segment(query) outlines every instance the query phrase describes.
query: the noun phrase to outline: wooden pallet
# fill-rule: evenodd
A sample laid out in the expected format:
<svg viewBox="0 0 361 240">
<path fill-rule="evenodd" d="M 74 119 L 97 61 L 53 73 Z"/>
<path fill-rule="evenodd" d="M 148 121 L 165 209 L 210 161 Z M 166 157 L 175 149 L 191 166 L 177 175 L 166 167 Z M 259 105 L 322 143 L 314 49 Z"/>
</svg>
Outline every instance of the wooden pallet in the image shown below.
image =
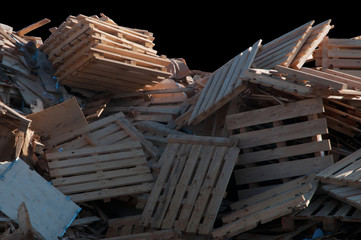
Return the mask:
<svg viewBox="0 0 361 240">
<path fill-rule="evenodd" d="M 247 199 L 236 202 L 231 205 L 232 212 L 223 216 L 222 219 L 224 225 L 218 228 L 213 230 L 212 235 L 214 239 L 221 239 L 230 238 L 238 234 L 254 228 L 260 223 L 263 224 L 281 217 L 293 212 L 296 210 L 305 208 L 316 190 L 318 181 L 316 181 L 313 174 L 308 176 L 304 176 L 288 182 L 279 186 L 255 195 Z"/>
<path fill-rule="evenodd" d="M 274 68 L 276 65 L 280 65 L 288 67 L 292 62 L 295 57 L 305 42 L 308 36 L 310 35 L 312 26 L 314 24 L 314 20 L 307 23 L 285 34 L 262 46 L 261 50 L 257 54 L 254 60 L 254 68 L 270 69 Z"/>
<path fill-rule="evenodd" d="M 238 155 L 239 149 L 231 146 L 231 141 L 227 138 L 192 136 L 168 135 L 168 144 L 159 162 L 161 169 L 142 214 L 140 222 L 140 226 L 149 226 L 154 228 L 167 229 L 172 228 L 183 232 L 207 235 L 211 233 L 215 219 L 231 175 L 236 160 Z"/>
<path fill-rule="evenodd" d="M 329 166 L 333 163 L 332 155 L 327 154 L 331 149 L 329 140 L 323 140 L 322 135 L 328 132 L 325 118 L 318 119 L 317 114 L 324 112 L 322 99 L 318 98 L 312 98 L 291 103 L 248 111 L 235 114 L 227 115 L 226 120 L 226 126 L 228 130 L 234 131 L 231 138 L 239 140 L 238 145 L 242 151 L 237 162 L 237 167 L 234 172 L 236 183 L 239 187 L 239 197 L 243 198 L 276 184 L 280 184 L 288 179 L 310 173 L 320 171 Z"/>
<path fill-rule="evenodd" d="M 114 93 L 142 89 L 149 85 L 150 86 L 172 75 L 166 68 L 171 62 L 164 56 L 158 56 L 152 48 L 154 46 L 152 34 L 147 31 L 127 28 L 119 26 L 107 18 L 98 18 L 94 16 L 89 17 L 82 15 L 78 15 L 77 17 L 69 16 L 67 20 L 55 30 L 44 43 L 41 50 L 48 54 L 56 70 L 55 76 L 57 76 L 64 85 L 100 91 L 108 91 Z"/>
<path fill-rule="evenodd" d="M 361 160 L 360 162 L 361 154 L 361 150 L 357 150 L 351 154 L 318 173 L 317 176 L 324 183 L 328 183 L 332 184 L 352 186 L 357 187 L 361 187 L 361 178 L 360 174 Z"/>
<path fill-rule="evenodd" d="M 145 154 L 140 143 L 136 141 L 131 141 L 127 143 L 113 144 L 104 146 L 90 147 L 84 147 L 80 149 L 64 150 L 60 152 L 49 153 L 45 154 L 48 161 L 49 171 L 54 186 L 63 193 L 68 196 L 75 202 L 82 202 L 103 199 L 107 199 L 122 196 L 135 195 L 148 192 L 152 189 L 153 183 L 153 178 L 147 163 Z"/>
<path fill-rule="evenodd" d="M 315 53 L 316 61 L 316 66 L 320 66 L 323 70 L 330 69 L 339 71 L 345 73 L 361 77 L 360 65 L 361 51 L 361 39 L 346 39 L 330 38 L 326 37 L 322 43 L 320 49 Z"/>
<path fill-rule="evenodd" d="M 243 91 L 245 88 L 242 84 L 241 78 L 243 75 L 244 71 L 250 67 L 261 43 L 260 39 L 251 47 L 233 58 L 210 75 L 205 86 L 202 90 L 189 118 L 188 125 L 191 124 L 195 125 L 200 122 L 213 113 Z"/>
<path fill-rule="evenodd" d="M 323 230 L 328 231 L 335 231 L 341 222 L 361 222 L 361 211 L 347 204 L 341 202 L 326 195 L 320 195 L 313 198 L 311 202 L 307 208 L 296 213 L 283 217 L 282 220 L 283 224 L 289 226 L 296 226 L 295 221 L 300 220 L 317 220 L 322 221 L 323 226 Z"/>
<path fill-rule="evenodd" d="M 358 187 L 341 186 L 339 185 L 326 184 L 321 186 L 321 189 L 334 198 L 347 204 L 361 210 L 361 189 Z"/>
<path fill-rule="evenodd" d="M 54 136 L 47 140 L 46 143 L 50 150 L 57 149 L 56 151 L 65 150 L 78 149 L 89 146 L 105 146 L 111 144 L 134 142 L 140 142 L 146 151 L 151 157 L 158 158 L 158 150 L 152 143 L 145 139 L 143 135 L 126 119 L 123 113 L 119 112 L 119 113 L 111 115 L 91 123 L 84 127 L 80 128 Z"/>
</svg>

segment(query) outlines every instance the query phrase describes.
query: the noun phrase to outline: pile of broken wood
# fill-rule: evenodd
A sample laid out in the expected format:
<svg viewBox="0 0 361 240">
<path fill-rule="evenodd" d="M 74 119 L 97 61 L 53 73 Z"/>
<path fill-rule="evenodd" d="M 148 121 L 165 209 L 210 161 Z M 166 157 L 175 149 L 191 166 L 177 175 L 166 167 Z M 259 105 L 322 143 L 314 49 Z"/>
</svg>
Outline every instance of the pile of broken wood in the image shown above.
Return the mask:
<svg viewBox="0 0 361 240">
<path fill-rule="evenodd" d="M 361 235 L 358 225 L 361 221 L 361 186 L 360 182 L 361 152 L 361 39 L 328 38 L 328 33 L 332 30 L 331 19 L 317 24 L 311 21 L 267 43 L 258 41 L 213 72 L 190 70 L 184 59 L 170 59 L 154 50 L 153 34 L 148 31 L 120 26 L 103 14 L 99 16 L 69 16 L 59 27 L 50 29 L 51 35 L 43 42 L 41 38 L 25 36 L 32 30 L 49 22 L 47 18 L 16 32 L 5 24 L 0 24 L 0 148 L 1 152 L 0 173 L 0 239 L 231 239 L 314 239 L 318 237 L 337 239 L 359 239 Z"/>
</svg>

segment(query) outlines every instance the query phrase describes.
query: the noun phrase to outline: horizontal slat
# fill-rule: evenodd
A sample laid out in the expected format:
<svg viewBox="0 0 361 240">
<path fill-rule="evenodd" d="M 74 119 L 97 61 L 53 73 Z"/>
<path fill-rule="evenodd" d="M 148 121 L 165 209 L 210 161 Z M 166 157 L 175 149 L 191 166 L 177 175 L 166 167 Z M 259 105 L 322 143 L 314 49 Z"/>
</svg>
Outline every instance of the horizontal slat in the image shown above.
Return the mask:
<svg viewBox="0 0 361 240">
<path fill-rule="evenodd" d="M 79 202 L 90 201 L 100 199 L 105 199 L 114 197 L 125 196 L 134 195 L 152 191 L 153 183 L 143 183 L 143 184 L 131 186 L 122 187 L 110 189 L 102 189 L 98 191 L 95 191 L 84 193 L 69 195 L 70 199 L 74 201 L 75 202 Z"/>
<path fill-rule="evenodd" d="M 247 132 L 230 136 L 230 137 L 238 140 L 238 146 L 242 148 L 247 148 L 269 144 L 274 143 L 297 139 L 328 133 L 326 119 L 319 119 L 303 122 L 280 126 L 278 127 L 269 128 L 256 131 Z"/>
<path fill-rule="evenodd" d="M 331 150 L 331 145 L 329 140 L 322 140 L 324 141 L 313 142 L 295 145 L 283 147 L 279 147 L 274 149 L 270 149 L 240 154 L 238 160 L 237 165 L 243 165 L 260 162 L 270 160 L 283 158 L 300 155 L 305 154 Z"/>
<path fill-rule="evenodd" d="M 97 180 L 110 179 L 118 177 L 125 177 L 133 175 L 148 173 L 150 173 L 150 170 L 148 166 L 137 166 L 135 167 L 129 168 L 116 170 L 104 171 L 99 171 L 95 173 L 91 173 L 84 175 L 65 177 L 57 178 L 52 180 L 53 185 L 56 186 L 68 185 L 81 183 L 93 181 Z"/>
<path fill-rule="evenodd" d="M 240 113 L 229 115 L 226 116 L 226 125 L 228 130 L 231 130 L 271 122 L 293 118 L 297 117 L 310 115 L 318 113 L 324 112 L 322 98 L 313 98 L 307 100 L 299 101 L 283 105 L 279 105 Z"/>
<path fill-rule="evenodd" d="M 326 155 L 328 156 L 310 158 L 299 160 L 290 161 L 272 164 L 235 170 L 235 175 L 236 183 L 239 185 L 279 179 L 293 177 L 318 172 L 323 169 L 333 164 L 333 159 L 332 155 Z"/>
</svg>

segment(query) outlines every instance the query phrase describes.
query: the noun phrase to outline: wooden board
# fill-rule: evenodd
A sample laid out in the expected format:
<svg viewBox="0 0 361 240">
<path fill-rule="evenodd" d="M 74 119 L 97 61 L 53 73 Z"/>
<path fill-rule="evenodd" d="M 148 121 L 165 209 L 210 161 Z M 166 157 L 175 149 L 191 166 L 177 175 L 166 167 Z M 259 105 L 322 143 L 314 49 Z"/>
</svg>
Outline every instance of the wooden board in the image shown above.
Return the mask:
<svg viewBox="0 0 361 240">
<path fill-rule="evenodd" d="M 77 149 L 88 146 L 103 146 L 118 143 L 137 142 L 139 141 L 145 149 L 146 153 L 155 158 L 159 156 L 158 150 L 152 143 L 145 139 L 143 135 L 126 119 L 123 113 L 120 112 L 93 122 L 81 128 L 75 129 L 75 130 L 54 136 L 45 142 L 50 150 L 58 149 L 55 151 Z"/>
<path fill-rule="evenodd" d="M 32 227 L 46 239 L 56 239 L 61 238 L 81 209 L 73 202 L 54 187 L 34 171 L 30 169 L 28 165 L 22 160 L 18 158 L 13 162 L 2 162 L 0 165 L 0 187 L 2 191 L 0 198 L 1 211 L 12 219 L 18 223 L 18 219 L 17 215 L 19 206 L 24 202 L 27 207 Z"/>
<path fill-rule="evenodd" d="M 87 122 L 77 101 L 75 97 L 70 99 L 55 106 L 51 107 L 39 112 L 27 115 L 27 118 L 32 119 L 31 128 L 32 129 L 41 134 L 45 134 L 50 137 L 55 136 L 75 130 L 83 127 L 87 125 Z"/>
<path fill-rule="evenodd" d="M 245 88 L 242 84 L 241 78 L 243 75 L 245 70 L 250 67 L 261 43 L 260 39 L 251 47 L 233 58 L 210 75 L 205 86 L 202 91 L 197 101 L 190 117 L 187 123 L 195 125 L 203 120 L 242 92 Z"/>
<path fill-rule="evenodd" d="M 189 233 L 195 233 L 207 235 L 211 233 L 216 216 L 238 155 L 240 149 L 223 145 L 230 140 L 226 138 L 216 138 L 215 141 L 209 141 L 213 137 L 198 137 L 188 136 L 185 138 L 179 135 L 170 135 L 168 138 L 169 142 L 159 162 L 161 163 L 161 169 L 142 214 L 140 222 L 141 226 L 151 227 L 165 229 L 171 228 Z"/>
<path fill-rule="evenodd" d="M 122 196 L 135 195 L 148 192 L 152 189 L 153 183 L 153 178 L 147 163 L 144 152 L 140 143 L 135 141 L 131 141 L 128 143 L 115 144 L 96 147 L 85 147 L 75 150 L 65 150 L 55 153 L 47 153 L 46 158 L 48 162 L 49 170 L 53 185 L 60 191 L 71 198 L 75 202 L 82 202 L 103 199 L 107 199 Z"/>
<path fill-rule="evenodd" d="M 305 42 L 308 36 L 310 35 L 312 26 L 314 24 L 314 20 L 307 23 L 285 34 L 262 46 L 261 50 L 257 54 L 254 60 L 254 68 L 270 69 L 274 68 L 276 65 L 280 65 L 288 67 L 292 62 L 295 57 Z"/>
<path fill-rule="evenodd" d="M 270 187 L 284 182 L 295 177 L 314 172 L 320 171 L 329 166 L 333 163 L 332 155 L 327 154 L 331 149 L 329 140 L 323 140 L 321 135 L 327 133 L 327 126 L 325 118 L 318 119 L 316 114 L 324 112 L 322 99 L 318 98 L 313 98 L 295 102 L 228 115 L 226 118 L 226 126 L 228 130 L 235 131 L 231 138 L 238 140 L 238 145 L 242 151 L 240 153 L 235 171 L 235 179 L 238 186 L 240 198 L 248 197 L 260 189 L 265 186 Z"/>
<path fill-rule="evenodd" d="M 361 150 L 358 150 L 337 162 L 325 169 L 318 173 L 317 176 L 322 182 L 326 183 L 330 183 L 340 185 L 361 186 L 361 177 L 359 173 L 361 166 L 361 160 L 360 162 L 361 154 Z"/>
<path fill-rule="evenodd" d="M 231 206 L 233 211 L 223 216 L 222 219 L 224 225 L 213 230 L 212 235 L 215 239 L 222 239 L 229 238 L 256 227 L 259 223 L 263 224 L 293 212 L 295 210 L 304 208 L 308 206 L 308 202 L 312 197 L 317 188 L 317 180 L 314 179 L 314 175 L 299 177 L 296 180 L 290 181 L 282 185 L 271 189 L 262 193 L 258 194 L 247 200 L 236 202 Z"/>
</svg>

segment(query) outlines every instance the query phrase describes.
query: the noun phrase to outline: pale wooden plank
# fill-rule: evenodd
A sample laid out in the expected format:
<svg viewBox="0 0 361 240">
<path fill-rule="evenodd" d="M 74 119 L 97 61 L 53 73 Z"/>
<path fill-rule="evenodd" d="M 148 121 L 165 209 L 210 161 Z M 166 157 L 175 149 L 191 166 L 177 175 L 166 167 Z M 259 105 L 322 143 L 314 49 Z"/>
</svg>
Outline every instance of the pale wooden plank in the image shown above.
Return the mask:
<svg viewBox="0 0 361 240">
<path fill-rule="evenodd" d="M 226 117 L 226 125 L 228 130 L 230 130 L 271 122 L 297 117 L 309 115 L 324 112 L 323 103 L 321 98 L 312 98 L 310 99 L 304 100 L 291 103 L 287 103 L 283 105 L 278 105 L 270 107 L 249 111 L 228 115 Z"/>
<path fill-rule="evenodd" d="M 316 173 L 329 166 L 333 164 L 333 159 L 332 155 L 328 155 L 323 157 L 316 157 L 299 160 L 270 164 L 262 166 L 252 167 L 247 168 L 243 169 L 235 170 L 235 177 L 237 184 L 246 184 L 251 183 L 292 177 L 299 176 L 312 173 Z"/>
<path fill-rule="evenodd" d="M 278 127 L 269 128 L 256 131 L 247 132 L 239 134 L 233 135 L 230 137 L 238 140 L 238 146 L 242 148 L 248 148 L 273 143 L 280 142 L 302 138 L 308 137 L 320 134 L 325 134 L 328 132 L 327 128 L 326 119 L 318 119 L 309 121 L 291 124 Z"/>
</svg>

